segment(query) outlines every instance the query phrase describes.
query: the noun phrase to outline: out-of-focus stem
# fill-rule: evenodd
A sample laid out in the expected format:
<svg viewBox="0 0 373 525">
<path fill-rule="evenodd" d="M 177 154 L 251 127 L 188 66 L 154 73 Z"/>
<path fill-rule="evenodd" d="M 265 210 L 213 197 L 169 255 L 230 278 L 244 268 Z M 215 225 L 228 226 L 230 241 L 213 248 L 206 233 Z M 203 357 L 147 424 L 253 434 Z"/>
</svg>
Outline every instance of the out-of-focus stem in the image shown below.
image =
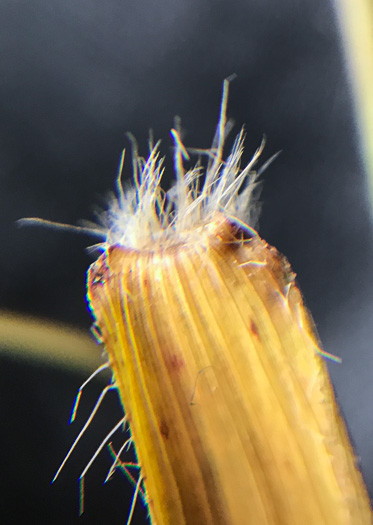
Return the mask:
<svg viewBox="0 0 373 525">
<path fill-rule="evenodd" d="M 102 364 L 101 351 L 89 335 L 72 327 L 35 318 L 4 311 L 0 311 L 0 329 L 1 339 L 0 344 L 1 352 L 7 355 L 54 366 L 60 366 L 85 373 L 90 372 Z"/>
<path fill-rule="evenodd" d="M 339 16 L 346 57 L 348 65 L 350 80 L 353 90 L 358 126 L 366 169 L 368 176 L 371 211 L 373 215 L 373 87 L 373 0 L 335 0 L 337 12 Z"/>
</svg>

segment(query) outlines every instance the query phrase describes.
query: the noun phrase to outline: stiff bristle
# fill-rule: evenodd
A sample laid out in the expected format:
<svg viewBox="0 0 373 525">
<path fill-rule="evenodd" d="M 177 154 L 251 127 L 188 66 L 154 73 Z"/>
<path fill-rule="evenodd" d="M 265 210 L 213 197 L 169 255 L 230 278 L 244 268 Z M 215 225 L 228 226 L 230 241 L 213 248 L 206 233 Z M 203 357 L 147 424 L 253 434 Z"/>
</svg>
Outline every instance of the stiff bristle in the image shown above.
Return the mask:
<svg viewBox="0 0 373 525">
<path fill-rule="evenodd" d="M 163 160 L 160 156 L 158 143 L 153 146 L 147 159 L 139 157 L 136 145 L 133 149 L 134 186 L 124 192 L 121 182 L 124 154 L 121 159 L 118 181 L 118 195 L 111 200 L 108 211 L 99 216 L 99 221 L 107 232 L 103 250 L 112 245 L 120 245 L 126 248 L 140 250 L 152 250 L 173 245 L 198 243 L 203 244 L 205 239 L 204 228 L 216 219 L 217 214 L 222 214 L 233 222 L 244 222 L 252 227 L 257 217 L 256 195 L 257 175 L 253 168 L 263 150 L 264 140 L 249 163 L 242 169 L 240 165 L 243 151 L 244 131 L 240 132 L 236 138 L 229 156 L 224 161 L 223 156 L 224 141 L 231 124 L 226 119 L 226 111 L 229 83 L 225 80 L 218 126 L 212 147 L 206 151 L 196 150 L 200 155 L 204 154 L 208 160 L 205 171 L 199 163 L 186 172 L 182 163 L 190 157 L 181 141 L 179 131 L 175 129 L 170 130 L 174 143 L 174 163 L 176 175 L 174 183 L 166 193 L 160 187 L 163 170 Z"/>
</svg>

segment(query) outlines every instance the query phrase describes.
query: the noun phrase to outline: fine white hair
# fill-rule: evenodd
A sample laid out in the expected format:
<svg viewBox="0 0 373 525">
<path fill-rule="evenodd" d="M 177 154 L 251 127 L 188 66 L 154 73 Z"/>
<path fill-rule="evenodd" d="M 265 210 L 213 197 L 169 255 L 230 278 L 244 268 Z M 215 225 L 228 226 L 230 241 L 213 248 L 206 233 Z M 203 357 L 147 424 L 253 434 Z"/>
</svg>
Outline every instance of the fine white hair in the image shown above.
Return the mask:
<svg viewBox="0 0 373 525">
<path fill-rule="evenodd" d="M 254 191 L 257 187 L 257 173 L 252 169 L 264 147 L 264 140 L 249 163 L 242 169 L 241 160 L 245 135 L 242 129 L 236 138 L 228 158 L 223 159 L 223 149 L 226 136 L 231 126 L 226 117 L 229 81 L 224 80 L 223 91 L 218 125 L 212 147 L 207 150 L 189 150 L 189 152 L 207 156 L 208 161 L 205 169 L 200 162 L 186 172 L 184 168 L 184 161 L 189 159 L 189 155 L 180 138 L 179 129 L 172 129 L 171 134 L 174 141 L 174 162 L 176 177 L 170 189 L 166 193 L 161 187 L 161 180 L 164 169 L 163 162 L 159 152 L 159 143 L 150 146 L 150 153 L 147 160 L 139 156 L 136 143 L 133 139 L 133 186 L 124 192 L 121 180 L 124 157 L 123 151 L 117 182 L 117 195 L 111 198 L 108 210 L 98 216 L 99 221 L 105 232 L 105 242 L 100 246 L 104 249 L 115 244 L 131 249 L 142 250 L 153 250 L 160 247 L 196 242 L 203 242 L 202 230 L 222 214 L 233 222 L 244 223 L 250 226 L 256 221 L 258 209 L 256 196 Z"/>
</svg>

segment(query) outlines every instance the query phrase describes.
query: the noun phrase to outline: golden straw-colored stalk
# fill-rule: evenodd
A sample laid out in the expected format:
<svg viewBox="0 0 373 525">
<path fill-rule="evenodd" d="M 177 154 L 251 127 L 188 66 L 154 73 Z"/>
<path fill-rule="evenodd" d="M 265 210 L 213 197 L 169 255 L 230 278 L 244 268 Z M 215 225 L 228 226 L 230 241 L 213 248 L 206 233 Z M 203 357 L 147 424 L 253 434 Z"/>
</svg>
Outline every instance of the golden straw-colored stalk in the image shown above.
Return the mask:
<svg viewBox="0 0 373 525">
<path fill-rule="evenodd" d="M 142 471 L 152 523 L 159 525 L 261 525 L 279 524 L 290 525 L 367 525 L 371 523 L 371 512 L 367 495 L 345 428 L 338 411 L 329 377 L 288 262 L 255 234 L 250 235 L 221 214 L 208 227 L 208 241 L 205 247 L 181 244 L 149 251 L 140 251 L 115 245 L 109 248 L 90 269 L 88 279 L 89 299 L 109 355 L 109 360 L 130 426 Z"/>
<path fill-rule="evenodd" d="M 166 193 L 160 187 L 163 170 L 157 144 L 151 144 L 148 159 L 141 158 L 133 140 L 134 187 L 124 191 L 121 182 L 122 156 L 116 196 L 91 233 L 103 236 L 102 255 L 88 270 L 88 298 L 98 336 L 105 344 L 109 361 L 91 376 L 110 365 L 114 381 L 104 389 L 91 414 L 55 475 L 55 480 L 111 388 L 118 389 L 126 416 L 109 432 L 79 478 L 82 485 L 87 470 L 115 431 L 128 422 L 132 438 L 126 441 L 116 457 L 108 478 L 120 461 L 120 452 L 130 441 L 134 443 L 139 465 L 121 464 L 136 488 L 127 524 L 131 521 L 137 496 L 146 500 L 152 525 L 370 525 L 372 517 L 368 496 L 343 422 L 339 414 L 323 357 L 337 359 L 321 350 L 288 262 L 273 248 L 267 245 L 250 225 L 256 217 L 255 193 L 257 175 L 252 169 L 263 148 L 263 143 L 247 166 L 241 168 L 244 134 L 241 130 L 227 159 L 223 159 L 224 140 L 231 125 L 226 119 L 228 84 L 225 80 L 218 127 L 211 150 L 192 150 L 208 158 L 201 184 L 202 162 L 185 173 L 184 162 L 190 156 L 182 143 L 179 129 L 172 129 L 176 181 Z M 72 415 L 74 420 L 82 389 L 89 380 L 80 387 Z M 137 480 L 128 469 L 140 466 L 141 472 Z"/>
</svg>

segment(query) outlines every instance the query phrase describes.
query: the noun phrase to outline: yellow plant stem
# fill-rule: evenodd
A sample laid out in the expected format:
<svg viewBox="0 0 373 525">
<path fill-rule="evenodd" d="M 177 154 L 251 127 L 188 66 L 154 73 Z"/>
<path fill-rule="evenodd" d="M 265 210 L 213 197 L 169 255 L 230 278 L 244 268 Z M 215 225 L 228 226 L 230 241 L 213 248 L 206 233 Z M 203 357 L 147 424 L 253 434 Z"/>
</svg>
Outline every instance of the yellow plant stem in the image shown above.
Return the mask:
<svg viewBox="0 0 373 525">
<path fill-rule="evenodd" d="M 367 525 L 372 522 L 369 500 L 342 420 L 337 407 L 324 360 L 319 354 L 318 343 L 289 265 L 285 259 L 256 235 L 249 236 L 222 216 L 201 232 L 205 245 L 176 245 L 151 251 L 137 251 L 113 245 L 91 266 L 88 275 L 88 297 L 108 351 L 109 360 L 130 426 L 142 471 L 152 523 L 159 525 L 273 525 Z"/>
</svg>

